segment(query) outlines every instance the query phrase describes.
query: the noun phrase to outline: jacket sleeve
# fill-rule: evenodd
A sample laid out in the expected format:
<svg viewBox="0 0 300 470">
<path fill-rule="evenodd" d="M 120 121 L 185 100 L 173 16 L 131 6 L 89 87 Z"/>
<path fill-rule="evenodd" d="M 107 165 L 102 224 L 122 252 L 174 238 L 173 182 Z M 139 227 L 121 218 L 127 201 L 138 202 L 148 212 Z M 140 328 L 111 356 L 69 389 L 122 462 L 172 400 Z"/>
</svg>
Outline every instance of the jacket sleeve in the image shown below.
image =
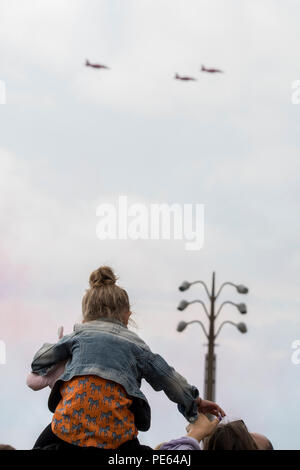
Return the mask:
<svg viewBox="0 0 300 470">
<path fill-rule="evenodd" d="M 188 436 L 184 436 L 184 437 L 172 440 L 163 444 L 159 449 L 160 450 L 201 450 L 200 446 L 197 440 Z"/>
<path fill-rule="evenodd" d="M 55 368 L 56 364 L 71 357 L 72 353 L 72 347 L 74 334 L 64 336 L 61 340 L 54 344 L 45 343 L 37 352 L 34 357 L 31 365 L 32 371 L 37 374 L 43 376 L 47 374 Z"/>
<path fill-rule="evenodd" d="M 144 352 L 146 355 L 144 367 L 144 377 L 155 391 L 163 391 L 171 401 L 177 403 L 179 412 L 191 423 L 197 419 L 198 412 L 196 399 L 199 397 L 199 391 L 195 386 L 191 385 L 172 367 L 158 354 L 154 354 L 149 350 Z"/>
</svg>

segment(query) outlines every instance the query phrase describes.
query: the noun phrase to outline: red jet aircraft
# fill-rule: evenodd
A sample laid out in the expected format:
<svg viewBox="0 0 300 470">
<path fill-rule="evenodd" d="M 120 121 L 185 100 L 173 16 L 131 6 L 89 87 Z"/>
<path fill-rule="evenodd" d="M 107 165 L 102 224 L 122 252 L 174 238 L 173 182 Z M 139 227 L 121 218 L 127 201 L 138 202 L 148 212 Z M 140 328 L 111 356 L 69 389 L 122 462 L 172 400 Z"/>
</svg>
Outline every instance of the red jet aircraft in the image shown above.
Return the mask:
<svg viewBox="0 0 300 470">
<path fill-rule="evenodd" d="M 186 76 L 181 76 L 176 73 L 174 79 L 185 81 L 195 81 L 198 80 L 192 77 Z"/>
<path fill-rule="evenodd" d="M 108 69 L 110 68 L 106 66 L 101 64 L 94 64 L 90 63 L 87 59 L 85 64 L 87 67 L 91 67 L 97 69 Z"/>
<path fill-rule="evenodd" d="M 202 65 L 201 70 L 201 71 L 211 73 L 225 73 L 222 70 L 213 68 L 206 68 L 206 67 Z"/>
</svg>

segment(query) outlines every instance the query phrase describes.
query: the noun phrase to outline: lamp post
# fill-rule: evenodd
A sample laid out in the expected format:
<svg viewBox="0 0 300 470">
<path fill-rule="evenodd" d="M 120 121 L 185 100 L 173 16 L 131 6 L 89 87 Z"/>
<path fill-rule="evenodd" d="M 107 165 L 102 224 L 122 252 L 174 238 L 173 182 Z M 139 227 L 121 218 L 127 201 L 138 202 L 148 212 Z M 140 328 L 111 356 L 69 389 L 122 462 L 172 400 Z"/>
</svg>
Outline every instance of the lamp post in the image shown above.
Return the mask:
<svg viewBox="0 0 300 470">
<path fill-rule="evenodd" d="M 216 369 L 216 356 L 214 351 L 215 345 L 215 341 L 221 330 L 224 324 L 233 324 L 242 333 L 247 333 L 247 326 L 243 323 L 237 324 L 228 320 L 223 322 L 215 334 L 215 321 L 219 314 L 225 304 L 230 304 L 235 306 L 241 314 L 247 314 L 247 306 L 243 303 L 236 304 L 236 303 L 229 301 L 222 302 L 215 315 L 215 303 L 224 286 L 229 285 L 234 286 L 238 293 L 244 294 L 248 293 L 248 288 L 243 285 L 237 285 L 231 282 L 226 282 L 221 285 L 216 294 L 215 292 L 215 272 L 213 272 L 211 292 L 210 293 L 206 285 L 202 280 L 192 282 L 184 281 L 178 289 L 183 292 L 188 289 L 191 285 L 198 283 L 202 284 L 205 289 L 210 301 L 210 306 L 209 313 L 203 300 L 196 300 L 189 302 L 183 299 L 178 306 L 178 310 L 182 311 L 190 305 L 197 302 L 201 304 L 209 321 L 209 328 L 207 333 L 204 324 L 200 321 L 196 320 L 189 322 L 180 321 L 176 330 L 181 333 L 189 324 L 196 323 L 200 324 L 208 341 L 208 349 L 205 358 L 205 376 L 204 397 L 208 400 L 215 401 Z"/>
</svg>

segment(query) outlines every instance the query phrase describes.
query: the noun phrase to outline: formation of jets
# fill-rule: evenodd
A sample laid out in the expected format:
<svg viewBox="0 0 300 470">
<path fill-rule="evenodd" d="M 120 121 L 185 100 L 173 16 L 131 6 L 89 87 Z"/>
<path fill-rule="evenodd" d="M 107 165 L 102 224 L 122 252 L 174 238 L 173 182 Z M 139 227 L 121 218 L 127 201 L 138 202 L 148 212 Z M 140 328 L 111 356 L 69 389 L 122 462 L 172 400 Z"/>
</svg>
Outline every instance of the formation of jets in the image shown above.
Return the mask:
<svg viewBox="0 0 300 470">
<path fill-rule="evenodd" d="M 105 69 L 110 70 L 108 69 L 110 68 L 105 65 L 96 63 L 91 63 L 87 60 L 86 59 L 85 66 L 90 67 L 97 69 Z M 182 76 L 177 73 L 176 73 L 174 77 L 174 79 L 184 81 L 197 81 L 197 79 L 193 77 L 189 76 Z M 222 70 L 214 68 L 207 68 L 203 65 L 201 66 L 201 70 L 202 72 L 213 73 L 224 73 Z"/>
<path fill-rule="evenodd" d="M 207 68 L 203 65 L 201 66 L 201 70 L 202 72 L 213 73 L 223 73 L 223 71 L 219 69 L 213 68 Z M 176 73 L 174 78 L 177 80 L 188 81 L 197 81 L 197 79 L 193 77 L 189 76 L 180 76 L 180 75 Z"/>
</svg>

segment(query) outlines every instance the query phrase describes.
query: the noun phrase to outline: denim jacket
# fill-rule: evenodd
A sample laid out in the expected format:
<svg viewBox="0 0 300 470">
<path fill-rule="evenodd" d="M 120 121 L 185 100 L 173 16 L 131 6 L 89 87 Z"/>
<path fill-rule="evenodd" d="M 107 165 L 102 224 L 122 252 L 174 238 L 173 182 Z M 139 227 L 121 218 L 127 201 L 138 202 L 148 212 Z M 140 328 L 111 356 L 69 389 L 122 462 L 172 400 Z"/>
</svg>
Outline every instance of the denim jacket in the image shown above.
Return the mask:
<svg viewBox="0 0 300 470">
<path fill-rule="evenodd" d="M 155 391 L 164 391 L 168 398 L 178 404 L 178 409 L 188 421 L 193 422 L 197 417 L 197 406 L 196 399 L 199 395 L 198 389 L 190 384 L 179 374 L 158 354 L 154 354 L 142 339 L 120 322 L 102 319 L 75 325 L 73 333 L 65 336 L 55 344 L 45 343 L 35 355 L 31 366 L 33 372 L 42 376 L 47 374 L 59 361 L 67 360 L 65 370 L 53 387 L 49 397 L 48 406 L 53 413 L 61 398 L 60 389 L 61 381 L 68 381 L 75 376 L 90 375 L 95 375 L 118 383 L 124 387 L 127 393 L 133 400 L 131 410 L 134 414 L 136 427 L 142 431 L 146 431 L 150 428 L 151 412 L 147 399 L 140 389 L 143 377 Z"/>
</svg>

